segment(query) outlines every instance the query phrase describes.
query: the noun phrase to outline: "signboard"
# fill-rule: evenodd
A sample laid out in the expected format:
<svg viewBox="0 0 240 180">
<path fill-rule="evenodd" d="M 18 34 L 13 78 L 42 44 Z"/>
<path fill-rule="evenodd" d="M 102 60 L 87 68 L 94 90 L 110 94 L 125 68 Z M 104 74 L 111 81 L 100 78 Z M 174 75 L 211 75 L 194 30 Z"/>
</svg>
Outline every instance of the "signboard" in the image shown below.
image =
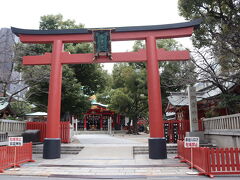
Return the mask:
<svg viewBox="0 0 240 180">
<path fill-rule="evenodd" d="M 187 148 L 191 148 L 191 158 L 190 162 L 194 162 L 193 157 L 194 159 L 193 155 L 193 151 L 192 147 L 193 148 L 199 147 L 199 137 L 185 137 L 184 140 L 184 147 Z M 193 164 L 195 163 L 191 163 L 191 167 L 192 171 L 190 172 L 186 172 L 187 174 L 192 175 L 196 175 L 200 174 L 198 172 L 194 172 L 193 169 Z"/>
<path fill-rule="evenodd" d="M 9 144 L 7 145 L 12 146 L 22 146 L 23 144 L 23 137 L 9 137 Z"/>
<path fill-rule="evenodd" d="M 93 30 L 94 40 L 94 53 L 95 55 L 94 60 L 99 58 L 101 56 L 106 56 L 110 59 L 112 59 L 111 46 L 111 30 L 113 29 L 95 29 L 97 30 Z"/>
<path fill-rule="evenodd" d="M 184 142 L 184 147 L 187 148 L 192 148 L 199 147 L 199 137 L 185 137 Z"/>
<path fill-rule="evenodd" d="M 190 132 L 198 131 L 198 116 L 197 103 L 196 92 L 196 88 L 191 86 L 188 86 L 188 92 L 189 106 L 189 110 L 190 126 Z"/>
</svg>

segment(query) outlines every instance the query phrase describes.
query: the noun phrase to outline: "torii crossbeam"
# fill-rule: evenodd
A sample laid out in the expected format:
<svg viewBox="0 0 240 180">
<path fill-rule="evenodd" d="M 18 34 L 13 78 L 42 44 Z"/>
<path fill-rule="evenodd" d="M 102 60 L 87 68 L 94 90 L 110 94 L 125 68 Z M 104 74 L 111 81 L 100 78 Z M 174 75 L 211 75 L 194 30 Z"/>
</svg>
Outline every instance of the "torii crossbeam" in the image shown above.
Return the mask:
<svg viewBox="0 0 240 180">
<path fill-rule="evenodd" d="M 166 51 L 163 49 L 157 49 L 156 44 L 156 39 L 160 39 L 184 37 L 188 37 L 192 35 L 194 28 L 198 27 L 201 21 L 202 20 L 197 20 L 188 22 L 164 25 L 142 26 L 109 28 L 114 30 L 111 34 L 111 40 L 114 41 L 139 40 L 146 40 L 146 49 L 141 50 L 138 52 L 134 52 L 112 53 L 112 60 L 106 57 L 101 57 L 93 62 L 94 54 L 70 54 L 67 52 L 63 52 L 64 43 L 70 43 L 93 42 L 93 37 L 88 29 L 76 29 L 54 30 L 31 30 L 12 28 L 13 33 L 20 37 L 21 42 L 26 43 L 49 43 L 53 44 L 52 53 L 47 53 L 41 56 L 23 56 L 23 65 L 51 65 L 48 102 L 47 137 L 44 141 L 44 147 L 43 158 L 50 159 L 60 158 L 60 141 L 60 116 L 61 98 L 62 76 L 62 64 L 106 63 L 129 62 L 147 62 L 147 74 L 148 92 L 150 135 L 149 142 L 149 159 L 163 159 L 167 158 L 166 143 L 164 136 L 164 124 L 162 116 L 162 109 L 159 72 L 158 61 L 183 61 L 189 59 L 189 51 Z"/>
</svg>

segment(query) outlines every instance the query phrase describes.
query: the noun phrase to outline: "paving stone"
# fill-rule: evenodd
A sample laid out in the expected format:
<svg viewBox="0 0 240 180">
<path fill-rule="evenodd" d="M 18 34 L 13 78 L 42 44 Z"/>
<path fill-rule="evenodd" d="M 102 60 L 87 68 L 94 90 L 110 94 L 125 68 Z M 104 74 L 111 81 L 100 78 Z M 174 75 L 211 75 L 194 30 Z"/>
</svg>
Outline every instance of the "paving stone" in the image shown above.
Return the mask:
<svg viewBox="0 0 240 180">
<path fill-rule="evenodd" d="M 113 136 L 106 135 L 102 136 L 96 135 L 92 136 L 88 136 L 80 135 L 78 137 L 81 144 L 80 145 L 84 145 L 85 147 L 81 153 L 74 155 L 61 155 L 61 159 L 42 159 L 42 155 L 34 154 L 32 158 L 37 161 L 32 163 L 27 163 L 22 166 L 19 171 L 14 172 L 14 171 L 7 170 L 2 174 L 23 175 L 31 175 L 50 176 L 55 174 L 66 175 L 87 175 L 85 176 L 94 175 L 134 175 L 148 176 L 177 175 L 183 175 L 190 170 L 186 167 L 182 167 L 176 166 L 180 164 L 178 159 L 174 159 L 174 155 L 168 155 L 168 159 L 160 160 L 155 160 L 149 159 L 148 154 L 142 155 L 137 155 L 133 156 L 132 147 L 138 144 L 142 145 L 147 146 L 147 141 L 148 135 L 144 136 L 119 135 Z M 161 165 L 161 167 L 151 167 L 148 165 Z M 67 167 L 67 165 L 71 165 L 73 167 Z M 169 167 L 169 165 L 175 166 L 177 167 Z M 134 167 L 126 167 L 131 165 Z M 80 168 L 80 165 L 85 166 Z M 140 165 L 145 165 L 141 168 Z M 72 144 L 75 145 L 80 146 L 77 144 Z M 47 167 L 42 167 L 45 165 Z"/>
</svg>

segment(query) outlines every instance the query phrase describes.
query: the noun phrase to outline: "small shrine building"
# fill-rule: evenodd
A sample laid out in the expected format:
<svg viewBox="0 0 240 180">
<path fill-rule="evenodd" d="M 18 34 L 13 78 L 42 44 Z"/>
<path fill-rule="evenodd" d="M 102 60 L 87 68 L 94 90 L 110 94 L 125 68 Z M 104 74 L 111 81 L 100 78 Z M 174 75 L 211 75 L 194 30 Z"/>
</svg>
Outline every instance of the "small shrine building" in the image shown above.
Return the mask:
<svg viewBox="0 0 240 180">
<path fill-rule="evenodd" d="M 80 120 L 79 128 L 85 130 L 97 131 L 101 131 L 101 130 L 105 131 L 109 130 L 109 128 L 116 130 L 122 130 L 123 127 L 124 129 L 125 123 L 125 118 L 119 114 L 109 109 L 108 110 L 108 105 L 105 105 L 97 102 L 95 96 L 92 97 L 91 98 L 90 97 L 92 106 L 91 107 L 86 113 L 83 113 L 83 120 Z"/>
</svg>

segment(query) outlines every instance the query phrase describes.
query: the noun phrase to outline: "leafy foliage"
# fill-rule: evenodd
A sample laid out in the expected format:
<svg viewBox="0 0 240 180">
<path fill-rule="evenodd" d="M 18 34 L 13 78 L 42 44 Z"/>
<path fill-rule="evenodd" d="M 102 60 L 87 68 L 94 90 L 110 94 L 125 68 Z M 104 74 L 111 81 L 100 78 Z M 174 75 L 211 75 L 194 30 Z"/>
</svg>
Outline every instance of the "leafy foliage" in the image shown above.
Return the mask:
<svg viewBox="0 0 240 180">
<path fill-rule="evenodd" d="M 82 24 L 75 24 L 77 23 L 73 20 L 67 19 L 69 20 L 64 20 L 62 15 L 60 14 L 56 14 L 58 15 L 45 15 L 40 18 L 40 29 L 44 30 L 57 29 L 73 29 L 82 28 L 85 26 Z"/>
<path fill-rule="evenodd" d="M 17 117 L 23 117 L 26 113 L 30 113 L 33 108 L 28 102 L 20 101 L 14 101 L 9 104 L 11 104 L 11 108 Z"/>
<path fill-rule="evenodd" d="M 220 100 L 219 107 L 225 108 L 229 114 L 239 112 L 238 107 L 239 95 L 229 91 L 230 85 L 239 85 L 240 79 L 240 44 L 239 39 L 240 23 L 239 25 L 240 17 L 240 4 L 239 0 L 199 0 L 193 1 L 183 0 L 179 0 L 179 6 L 180 14 L 190 21 L 197 18 L 202 18 L 203 21 L 200 28 L 194 31 L 193 42 L 196 49 L 192 52 L 193 57 L 192 61 L 196 67 L 196 72 L 198 77 L 198 81 L 210 83 L 221 90 L 222 94 L 219 96 Z"/>
<path fill-rule="evenodd" d="M 225 108 L 227 109 L 229 114 L 234 114 L 238 112 L 239 112 L 240 106 L 240 95 L 236 93 L 231 93 L 226 94 L 222 94 L 220 98 L 223 100 L 219 103 L 218 107 L 221 108 Z"/>
<path fill-rule="evenodd" d="M 203 21 L 199 29 L 195 30 L 193 40 L 195 47 L 199 48 L 204 47 L 210 47 L 214 48 L 215 55 L 219 60 L 222 66 L 226 68 L 240 68 L 240 44 L 239 40 L 240 36 L 239 34 L 240 28 L 239 20 L 240 22 L 240 4 L 239 0 L 197 0 L 193 1 L 183 0 L 179 0 L 179 6 L 180 14 L 187 19 L 190 20 L 202 17 Z"/>
<path fill-rule="evenodd" d="M 114 109 L 118 112 L 126 116 L 130 117 L 130 120 L 133 120 L 134 133 L 136 134 L 137 132 L 137 122 L 138 118 L 142 117 L 146 117 L 148 112 L 147 96 L 146 79 L 146 74 L 145 69 L 136 69 L 135 67 L 128 64 L 116 64 L 114 65 L 113 74 L 113 89 L 110 94 L 110 107 Z"/>
</svg>

